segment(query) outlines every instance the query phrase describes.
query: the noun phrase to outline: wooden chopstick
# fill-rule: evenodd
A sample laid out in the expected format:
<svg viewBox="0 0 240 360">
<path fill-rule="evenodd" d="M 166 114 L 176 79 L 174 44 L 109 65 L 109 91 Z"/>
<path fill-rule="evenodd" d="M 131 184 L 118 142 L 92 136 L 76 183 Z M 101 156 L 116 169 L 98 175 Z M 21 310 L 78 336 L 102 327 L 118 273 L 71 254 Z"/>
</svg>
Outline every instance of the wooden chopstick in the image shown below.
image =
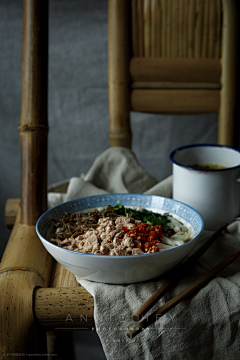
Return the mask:
<svg viewBox="0 0 240 360">
<path fill-rule="evenodd" d="M 196 262 L 217 238 L 222 231 L 225 230 L 228 224 L 225 223 L 189 258 L 185 263 L 179 265 L 172 270 L 164 283 L 138 310 L 134 313 L 132 317 L 134 321 L 139 321 L 141 317 L 147 313 L 160 299 L 183 275 L 189 268 L 193 266 Z"/>
<path fill-rule="evenodd" d="M 234 261 L 240 256 L 240 248 L 221 262 L 211 270 L 202 276 L 183 290 L 177 295 L 170 300 L 162 306 L 156 311 L 147 318 L 142 321 L 127 331 L 127 336 L 131 339 L 144 329 L 144 328 L 149 326 L 154 323 L 157 319 L 167 313 L 171 309 L 185 299 L 194 292 L 196 291 L 208 282 L 213 278 L 221 271 Z"/>
</svg>

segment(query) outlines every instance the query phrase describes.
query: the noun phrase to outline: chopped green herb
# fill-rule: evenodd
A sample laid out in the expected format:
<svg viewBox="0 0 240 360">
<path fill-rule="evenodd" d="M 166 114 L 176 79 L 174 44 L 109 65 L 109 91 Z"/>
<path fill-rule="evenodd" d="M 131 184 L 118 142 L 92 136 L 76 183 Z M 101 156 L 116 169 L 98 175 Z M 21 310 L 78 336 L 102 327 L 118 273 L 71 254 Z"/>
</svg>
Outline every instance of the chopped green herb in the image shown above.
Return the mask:
<svg viewBox="0 0 240 360">
<path fill-rule="evenodd" d="M 170 221 L 168 218 L 169 214 L 167 213 L 163 214 L 155 213 L 151 211 L 142 208 L 139 210 L 124 207 L 123 205 L 119 204 L 117 204 L 114 208 L 114 212 L 118 214 L 118 215 L 127 216 L 131 216 L 136 220 L 140 220 L 144 223 L 146 223 L 150 222 L 153 226 L 157 225 L 161 225 L 163 231 L 166 235 L 170 236 L 172 235 L 174 231 L 167 226 L 169 225 L 167 225 Z"/>
</svg>

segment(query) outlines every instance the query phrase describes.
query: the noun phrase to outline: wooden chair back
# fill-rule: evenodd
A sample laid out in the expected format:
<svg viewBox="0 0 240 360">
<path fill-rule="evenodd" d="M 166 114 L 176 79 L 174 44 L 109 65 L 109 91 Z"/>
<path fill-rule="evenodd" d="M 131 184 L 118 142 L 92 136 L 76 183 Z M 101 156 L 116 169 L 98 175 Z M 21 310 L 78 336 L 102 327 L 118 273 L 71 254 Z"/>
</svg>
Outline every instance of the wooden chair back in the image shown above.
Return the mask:
<svg viewBox="0 0 240 360">
<path fill-rule="evenodd" d="M 108 70 L 109 82 L 109 137 L 111 146 L 122 146 L 131 147 L 131 140 L 130 111 L 165 114 L 193 114 L 219 112 L 219 119 L 218 142 L 225 145 L 238 146 L 238 131 L 236 131 L 238 123 L 237 103 L 238 77 L 237 69 L 238 53 L 238 5 L 236 0 L 109 0 L 109 41 L 108 56 L 109 66 Z"/>
</svg>

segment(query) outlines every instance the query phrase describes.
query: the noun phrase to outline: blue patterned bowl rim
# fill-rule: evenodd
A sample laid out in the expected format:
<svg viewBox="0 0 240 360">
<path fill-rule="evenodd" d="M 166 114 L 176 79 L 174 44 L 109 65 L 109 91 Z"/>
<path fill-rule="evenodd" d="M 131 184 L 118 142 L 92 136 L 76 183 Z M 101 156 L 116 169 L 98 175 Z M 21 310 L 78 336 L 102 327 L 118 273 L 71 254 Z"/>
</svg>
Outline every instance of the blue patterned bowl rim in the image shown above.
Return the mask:
<svg viewBox="0 0 240 360">
<path fill-rule="evenodd" d="M 183 203 L 173 199 L 155 195 L 131 193 L 120 193 L 116 194 L 106 194 L 83 197 L 68 201 L 60 204 L 50 209 L 43 214 L 41 216 L 38 220 L 36 226 L 36 231 L 39 237 L 46 240 L 47 233 L 52 223 L 51 220 L 53 218 L 58 219 L 60 216 L 64 216 L 66 212 L 70 214 L 83 211 L 88 211 L 91 209 L 105 207 L 109 205 L 114 206 L 120 203 L 125 206 L 142 207 L 157 212 L 163 211 L 169 213 L 177 215 L 190 224 L 195 232 L 195 236 L 187 243 L 179 246 L 185 246 L 190 242 L 191 242 L 202 233 L 204 227 L 204 223 L 201 215 L 193 208 Z M 88 256 L 109 257 L 109 255 L 103 255 L 82 253 L 58 247 L 58 246 L 51 243 L 51 245 L 65 251 L 69 251 L 75 254 L 85 255 Z M 150 254 L 144 254 L 145 258 L 147 256 L 153 256 L 160 253 L 154 253 Z M 162 251 L 161 253 L 175 250 L 176 248 Z M 128 255 L 116 257 L 117 258 L 130 257 Z M 134 255 L 134 257 L 143 256 L 143 255 Z"/>
</svg>

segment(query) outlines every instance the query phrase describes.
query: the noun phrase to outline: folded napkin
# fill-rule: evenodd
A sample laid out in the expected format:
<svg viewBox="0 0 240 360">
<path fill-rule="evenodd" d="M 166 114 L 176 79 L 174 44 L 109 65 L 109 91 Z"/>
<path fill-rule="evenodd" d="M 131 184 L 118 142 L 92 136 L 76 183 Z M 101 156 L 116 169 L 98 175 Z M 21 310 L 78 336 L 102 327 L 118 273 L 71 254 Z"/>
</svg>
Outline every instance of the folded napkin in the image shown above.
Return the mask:
<svg viewBox="0 0 240 360">
<path fill-rule="evenodd" d="M 164 281 L 164 276 L 142 283 L 126 285 L 114 285 L 91 282 L 76 276 L 77 281 L 94 297 L 94 316 L 97 334 L 100 338 L 107 360 L 127 360 L 134 359 L 145 360 L 160 359 L 165 360 L 182 359 L 186 360 L 201 359 L 231 360 L 239 358 L 240 349 L 240 260 L 236 260 L 219 275 L 194 295 L 183 301 L 131 340 L 127 338 L 126 333 L 128 329 L 135 325 L 131 318 L 133 313 L 143 304 Z M 160 183 L 149 174 L 141 167 L 132 151 L 126 148 L 116 147 L 107 150 L 96 159 L 87 174 L 64 181 L 51 186 L 49 190 L 48 200 L 51 207 L 65 201 L 84 196 L 106 193 L 144 193 L 171 197 L 172 185 L 172 177 L 170 176 Z M 152 312 L 226 257 L 240 247 L 240 222 L 234 222 L 228 226 L 227 231 L 218 238 L 186 276 L 179 281 L 176 287 L 162 298 L 154 307 Z M 213 233 L 205 230 L 200 239 L 198 247 Z"/>
<path fill-rule="evenodd" d="M 95 159 L 93 164 L 86 175 L 82 174 L 80 177 L 76 177 L 56 183 L 50 186 L 48 190 L 48 204 L 49 208 L 57 205 L 63 202 L 84 196 L 96 195 L 110 193 L 143 193 L 162 196 L 171 197 L 172 191 L 172 175 L 160 183 L 156 179 L 146 172 L 140 164 L 132 151 L 123 147 L 114 147 L 108 149 Z"/>
</svg>

